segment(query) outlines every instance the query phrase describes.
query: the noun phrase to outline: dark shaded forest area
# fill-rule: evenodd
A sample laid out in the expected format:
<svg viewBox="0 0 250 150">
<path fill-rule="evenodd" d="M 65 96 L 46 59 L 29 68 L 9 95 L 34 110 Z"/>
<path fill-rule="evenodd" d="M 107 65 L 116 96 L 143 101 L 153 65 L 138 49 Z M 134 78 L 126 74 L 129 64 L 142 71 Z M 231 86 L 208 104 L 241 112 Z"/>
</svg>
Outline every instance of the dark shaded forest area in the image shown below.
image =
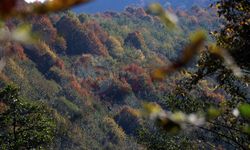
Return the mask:
<svg viewBox="0 0 250 150">
<path fill-rule="evenodd" d="M 122 149 L 150 149 L 154 150 L 197 149 L 250 149 L 250 74 L 249 50 L 250 44 L 250 0 L 217 0 L 212 2 L 205 0 L 180 1 L 176 2 L 169 1 L 168 5 L 163 1 L 149 3 L 143 0 L 143 5 L 128 6 L 121 12 L 109 11 L 90 14 L 73 12 L 70 7 L 92 2 L 88 0 L 57 0 L 29 3 L 22 0 L 1 0 L 0 6 L 0 150 L 39 149 L 77 150 L 88 149 L 105 149 L 109 150 Z"/>
</svg>

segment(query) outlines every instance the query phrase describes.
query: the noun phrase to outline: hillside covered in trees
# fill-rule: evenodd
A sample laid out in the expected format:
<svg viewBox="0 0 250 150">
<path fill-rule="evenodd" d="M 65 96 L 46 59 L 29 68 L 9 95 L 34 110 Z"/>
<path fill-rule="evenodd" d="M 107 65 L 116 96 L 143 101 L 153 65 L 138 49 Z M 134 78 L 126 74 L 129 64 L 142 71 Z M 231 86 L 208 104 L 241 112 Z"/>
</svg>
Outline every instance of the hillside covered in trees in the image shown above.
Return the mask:
<svg viewBox="0 0 250 150">
<path fill-rule="evenodd" d="M 164 8 L 170 7 L 175 8 L 173 9 L 179 8 L 187 10 L 194 6 L 199 6 L 204 8 L 208 8 L 209 4 L 210 4 L 214 1 L 212 0 L 118 0 L 120 1 L 114 0 L 106 0 L 105 3 L 101 0 L 95 0 L 90 3 L 79 5 L 73 8 L 74 11 L 81 13 L 81 12 L 90 13 L 95 13 L 109 11 L 118 11 L 118 12 L 122 11 L 128 6 L 145 7 L 149 4 L 154 2 L 155 3 L 160 3 Z"/>
<path fill-rule="evenodd" d="M 151 7 L 127 7 L 121 12 L 108 11 L 94 14 L 74 13 L 71 9 L 49 14 L 32 15 L 22 18 L 9 17 L 0 11 L 1 17 L 4 21 L 0 28 L 1 57 L 0 66 L 0 127 L 0 149 L 56 149 L 60 150 L 101 149 L 113 150 L 118 149 L 151 149 L 155 150 L 170 149 L 250 149 L 250 126 L 249 122 L 250 116 L 249 59 L 249 49 L 250 2 L 246 0 L 239 1 L 219 1 L 209 8 L 208 1 L 202 1 L 207 7 L 191 6 L 186 9 L 168 6 L 165 10 L 176 19 L 173 26 L 172 20 L 165 20 L 161 13 L 160 5 L 156 4 Z M 22 8 L 28 4 L 19 0 L 18 7 Z M 49 7 L 43 7 L 38 12 L 50 11 Z M 31 32 L 31 37 L 26 37 L 25 31 Z M 232 8 L 236 8 L 239 14 L 231 12 Z"/>
</svg>

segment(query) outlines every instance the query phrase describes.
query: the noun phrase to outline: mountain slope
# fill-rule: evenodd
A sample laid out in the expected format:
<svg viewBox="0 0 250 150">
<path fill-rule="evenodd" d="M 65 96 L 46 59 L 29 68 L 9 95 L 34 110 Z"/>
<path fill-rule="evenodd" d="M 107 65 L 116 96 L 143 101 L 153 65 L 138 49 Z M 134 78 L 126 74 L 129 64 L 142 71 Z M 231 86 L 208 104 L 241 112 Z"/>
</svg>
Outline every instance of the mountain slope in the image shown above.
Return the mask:
<svg viewBox="0 0 250 150">
<path fill-rule="evenodd" d="M 151 3 L 156 2 L 161 4 L 165 7 L 169 7 L 170 6 L 174 8 L 177 8 L 188 9 L 195 5 L 204 7 L 208 7 L 211 2 L 214 2 L 211 0 L 118 0 L 120 1 L 114 0 L 106 0 L 104 1 L 100 0 L 96 0 L 94 1 L 89 3 L 89 4 L 81 6 L 78 6 L 72 10 L 76 11 L 74 12 L 83 13 L 95 13 L 109 11 L 122 11 L 128 6 L 132 5 L 142 7 L 144 7 Z"/>
<path fill-rule="evenodd" d="M 191 11 L 175 11 L 180 20 L 180 30 L 175 32 L 170 31 L 173 29 L 164 26 L 158 18 L 147 14 L 143 8 L 136 8 L 130 7 L 120 13 L 109 12 L 93 15 L 82 14 L 76 15 L 70 12 L 62 14 L 55 14 L 48 16 L 31 17 L 27 20 L 32 26 L 33 31 L 39 33 L 42 37 L 35 46 L 15 44 L 12 50 L 19 53 L 8 60 L 6 66 L 1 74 L 1 86 L 11 83 L 17 84 L 21 90 L 19 94 L 32 100 L 42 101 L 54 110 L 56 115 L 55 119 L 58 124 L 57 134 L 53 147 L 55 149 L 121 149 L 147 149 L 147 144 L 143 143 L 138 140 L 139 133 L 147 124 L 140 119 L 139 109 L 143 103 L 149 101 L 159 103 L 164 108 L 171 109 L 171 105 L 167 105 L 172 101 L 165 102 L 167 97 L 174 93 L 176 97 L 175 101 L 179 101 L 186 100 L 188 107 L 187 112 L 197 111 L 202 108 L 190 104 L 194 103 L 199 106 L 203 106 L 202 100 L 192 101 L 186 97 L 182 97 L 182 93 L 175 93 L 177 88 L 177 82 L 189 75 L 181 72 L 169 77 L 163 82 L 156 84 L 151 80 L 150 73 L 151 68 L 168 64 L 172 60 L 176 60 L 188 41 L 188 34 L 197 28 L 202 27 L 209 31 L 220 24 L 212 23 L 219 19 L 215 15 L 205 11 L 201 8 L 197 7 Z M 20 23 L 13 20 L 11 24 L 13 28 Z M 186 139 L 182 138 L 174 141 L 179 144 Z M 211 100 L 216 100 L 222 97 L 210 96 Z M 192 93 L 189 96 L 200 96 Z"/>
</svg>

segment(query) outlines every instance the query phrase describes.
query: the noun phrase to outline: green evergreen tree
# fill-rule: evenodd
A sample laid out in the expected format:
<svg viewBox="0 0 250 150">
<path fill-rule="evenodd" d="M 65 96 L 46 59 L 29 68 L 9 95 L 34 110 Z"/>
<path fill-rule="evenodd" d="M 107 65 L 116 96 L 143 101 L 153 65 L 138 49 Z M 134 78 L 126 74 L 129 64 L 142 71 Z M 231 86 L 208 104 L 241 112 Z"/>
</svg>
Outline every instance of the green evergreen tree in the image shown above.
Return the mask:
<svg viewBox="0 0 250 150">
<path fill-rule="evenodd" d="M 2 105 L 6 108 L 0 111 L 0 141 L 1 149 L 12 150 L 23 149 L 42 148 L 48 146 L 53 139 L 55 131 L 55 123 L 52 119 L 51 112 L 45 105 L 31 102 L 27 100 L 20 98 L 18 94 L 18 88 L 12 86 L 8 86 L 0 92 L 0 101 Z"/>
</svg>

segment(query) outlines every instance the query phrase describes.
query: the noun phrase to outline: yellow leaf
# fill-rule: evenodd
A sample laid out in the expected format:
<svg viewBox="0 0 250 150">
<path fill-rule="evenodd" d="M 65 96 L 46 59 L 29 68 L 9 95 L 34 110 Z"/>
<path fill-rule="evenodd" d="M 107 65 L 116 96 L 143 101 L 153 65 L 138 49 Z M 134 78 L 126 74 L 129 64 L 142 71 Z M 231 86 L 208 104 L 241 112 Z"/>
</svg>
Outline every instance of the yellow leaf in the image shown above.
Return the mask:
<svg viewBox="0 0 250 150">
<path fill-rule="evenodd" d="M 149 8 L 150 13 L 157 15 L 166 26 L 169 27 L 173 28 L 176 27 L 178 20 L 177 16 L 174 14 L 170 12 L 164 10 L 164 8 L 158 3 L 154 3 L 150 5 Z"/>
<path fill-rule="evenodd" d="M 143 106 L 143 107 L 147 114 L 158 113 L 162 111 L 162 109 L 158 104 L 154 103 L 145 103 Z"/>
<path fill-rule="evenodd" d="M 22 25 L 18 26 L 15 30 L 14 29 L 12 33 L 13 39 L 14 40 L 18 42 L 25 43 L 33 43 L 34 39 L 32 35 L 31 28 L 31 26 L 27 24 Z"/>
<path fill-rule="evenodd" d="M 191 43 L 185 47 L 183 54 L 179 62 L 181 66 L 187 64 L 195 55 L 201 48 L 203 45 L 206 39 L 206 32 L 202 30 L 199 30 L 197 31 L 192 34 L 191 33 L 190 39 Z"/>
<path fill-rule="evenodd" d="M 168 73 L 172 72 L 173 69 L 172 64 L 171 65 L 159 68 L 156 69 L 151 72 L 151 76 L 152 80 L 163 80 L 166 76 Z"/>
</svg>

